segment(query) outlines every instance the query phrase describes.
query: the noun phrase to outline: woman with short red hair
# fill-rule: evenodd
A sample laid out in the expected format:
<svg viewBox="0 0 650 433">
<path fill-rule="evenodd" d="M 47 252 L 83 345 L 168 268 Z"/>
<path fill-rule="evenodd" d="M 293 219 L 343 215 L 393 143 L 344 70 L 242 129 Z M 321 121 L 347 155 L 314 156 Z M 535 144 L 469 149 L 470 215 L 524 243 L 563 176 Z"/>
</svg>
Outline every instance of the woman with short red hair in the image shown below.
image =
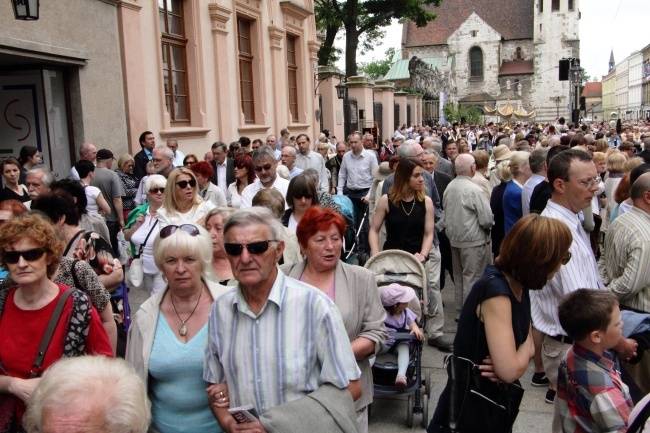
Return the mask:
<svg viewBox="0 0 650 433">
<path fill-rule="evenodd" d="M 228 205 L 236 209 L 240 208 L 241 199 L 241 195 L 244 189 L 247 186 L 255 181 L 256 177 L 253 163 L 251 158 L 247 155 L 240 155 L 235 158 L 233 162 L 236 181 L 231 183 L 228 187 Z"/>
<path fill-rule="evenodd" d="M 345 220 L 342 216 L 331 209 L 313 206 L 307 210 L 298 224 L 296 233 L 301 250 L 306 259 L 300 263 L 283 265 L 281 269 L 287 275 L 311 285 L 323 291 L 339 308 L 353 351 L 362 374 L 362 397 L 355 402 L 357 411 L 359 432 L 368 432 L 368 420 L 367 407 L 373 401 L 372 373 L 368 359 L 379 352 L 385 342 L 387 334 L 384 324 L 385 314 L 373 274 L 364 268 L 344 263 L 340 259 L 346 225 Z"/>
<path fill-rule="evenodd" d="M 214 173 L 214 169 L 210 163 L 205 161 L 200 161 L 192 164 L 190 168 L 195 175 L 197 179 L 199 187 L 198 192 L 201 197 L 206 201 L 210 201 L 217 207 L 227 207 L 227 200 L 224 192 L 210 181 Z"/>
</svg>

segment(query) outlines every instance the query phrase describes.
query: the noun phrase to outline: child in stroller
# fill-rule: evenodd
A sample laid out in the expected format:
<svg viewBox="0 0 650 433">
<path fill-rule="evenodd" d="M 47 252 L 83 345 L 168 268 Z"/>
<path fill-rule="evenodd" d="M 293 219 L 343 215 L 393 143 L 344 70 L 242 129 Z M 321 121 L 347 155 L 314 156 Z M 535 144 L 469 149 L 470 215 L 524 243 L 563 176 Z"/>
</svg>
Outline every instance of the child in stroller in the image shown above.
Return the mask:
<svg viewBox="0 0 650 433">
<path fill-rule="evenodd" d="M 383 288 L 380 295 L 382 304 L 386 310 L 385 326 L 389 333 L 402 332 L 408 332 L 415 335 L 421 342 L 423 339 L 423 333 L 417 324 L 417 317 L 415 313 L 408 308 L 408 303 L 417 296 L 412 288 L 394 283 Z M 396 387 L 403 389 L 407 387 L 407 380 L 406 373 L 408 366 L 412 342 L 404 341 L 396 343 L 389 335 L 382 353 L 390 352 L 397 353 L 398 370 L 395 382 Z"/>
</svg>

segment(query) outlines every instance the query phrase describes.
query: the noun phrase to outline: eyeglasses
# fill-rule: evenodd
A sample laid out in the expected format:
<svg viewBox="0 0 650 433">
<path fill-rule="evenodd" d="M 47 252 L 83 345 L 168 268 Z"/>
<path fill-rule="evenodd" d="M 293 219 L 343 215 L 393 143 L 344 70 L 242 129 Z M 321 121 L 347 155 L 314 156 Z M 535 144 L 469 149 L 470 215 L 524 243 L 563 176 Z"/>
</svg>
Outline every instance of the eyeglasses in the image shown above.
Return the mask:
<svg viewBox="0 0 650 433">
<path fill-rule="evenodd" d="M 599 177 L 586 181 L 579 181 L 580 184 L 588 189 L 590 189 L 594 186 L 597 186 L 603 180 Z"/>
<path fill-rule="evenodd" d="M 274 240 L 267 240 L 265 241 L 260 241 L 247 244 L 228 243 L 224 243 L 224 250 L 228 255 L 237 256 L 242 253 L 244 248 L 246 248 L 250 254 L 256 255 L 265 253 L 269 247 L 269 243 L 278 241 Z"/>
<path fill-rule="evenodd" d="M 199 234 L 199 230 L 196 226 L 189 224 L 184 224 L 179 226 L 173 225 L 169 225 L 163 228 L 160 232 L 160 239 L 164 239 L 170 236 L 178 230 L 185 232 L 192 236 L 196 236 Z"/>
<path fill-rule="evenodd" d="M 176 185 L 180 187 L 181 189 L 185 189 L 188 185 L 193 188 L 196 186 L 196 180 L 192 179 L 188 181 L 185 180 L 176 182 Z"/>
<path fill-rule="evenodd" d="M 149 190 L 150 193 L 155 194 L 159 193 L 163 194 L 165 190 L 165 188 L 163 187 L 157 187 Z"/>
<path fill-rule="evenodd" d="M 563 257 L 561 262 L 563 266 L 564 265 L 567 265 L 571 259 L 572 256 L 570 250 L 567 254 L 567 256 Z"/>
<path fill-rule="evenodd" d="M 43 248 L 35 248 L 27 250 L 19 251 L 4 251 L 3 256 L 4 262 L 8 264 L 17 264 L 21 256 L 27 261 L 30 262 L 35 261 L 39 259 L 44 255 L 45 251 Z"/>
<path fill-rule="evenodd" d="M 311 200 L 313 199 L 313 195 L 309 194 L 299 194 L 295 196 L 294 195 L 294 199 L 299 200 L 303 198 L 304 198 L 307 200 Z"/>
<path fill-rule="evenodd" d="M 233 167 L 237 169 L 241 169 L 248 168 L 243 164 L 239 164 L 241 165 L 236 165 Z"/>
<path fill-rule="evenodd" d="M 198 161 L 191 160 L 187 160 L 189 161 L 186 161 L 185 166 L 189 166 L 194 164 Z"/>
<path fill-rule="evenodd" d="M 264 171 L 268 171 L 272 168 L 273 164 L 267 164 L 263 166 L 255 166 L 255 171 L 260 172 L 264 170 Z"/>
</svg>

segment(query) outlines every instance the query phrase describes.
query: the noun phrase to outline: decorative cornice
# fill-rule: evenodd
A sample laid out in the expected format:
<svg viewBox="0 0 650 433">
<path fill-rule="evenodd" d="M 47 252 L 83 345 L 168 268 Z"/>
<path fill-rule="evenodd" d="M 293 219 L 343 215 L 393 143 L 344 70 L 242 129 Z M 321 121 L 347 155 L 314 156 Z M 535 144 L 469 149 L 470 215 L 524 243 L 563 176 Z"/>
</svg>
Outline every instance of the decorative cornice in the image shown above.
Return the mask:
<svg viewBox="0 0 650 433">
<path fill-rule="evenodd" d="M 142 5 L 136 3 L 132 1 L 126 0 L 121 0 L 117 2 L 117 7 L 120 8 L 133 10 L 137 12 L 138 12 L 142 9 Z"/>
<path fill-rule="evenodd" d="M 310 54 L 312 58 L 316 58 L 321 45 L 322 44 L 318 41 L 310 40 L 312 41 L 308 41 L 308 47 Z"/>
<path fill-rule="evenodd" d="M 225 7 L 215 3 L 210 3 L 208 7 L 212 24 L 212 30 L 223 34 L 227 34 L 227 24 L 230 18 L 232 11 L 231 9 Z"/>
<path fill-rule="evenodd" d="M 313 11 L 310 10 L 301 5 L 290 0 L 280 0 L 280 6 L 285 16 L 290 16 L 300 21 L 304 20 L 311 15 L 313 15 Z"/>
<path fill-rule="evenodd" d="M 256 0 L 235 0 L 234 5 L 237 12 L 249 18 L 255 19 L 259 19 L 261 16 L 260 5 L 260 1 Z"/>
<path fill-rule="evenodd" d="M 269 25 L 268 29 L 271 45 L 271 49 L 276 50 L 282 50 L 282 40 L 285 35 L 285 31 L 277 26 Z"/>
<path fill-rule="evenodd" d="M 190 127 L 171 127 L 170 129 L 164 130 L 160 130 L 159 133 L 163 139 L 172 137 L 181 138 L 199 138 L 204 137 L 212 130 L 208 128 Z"/>
</svg>

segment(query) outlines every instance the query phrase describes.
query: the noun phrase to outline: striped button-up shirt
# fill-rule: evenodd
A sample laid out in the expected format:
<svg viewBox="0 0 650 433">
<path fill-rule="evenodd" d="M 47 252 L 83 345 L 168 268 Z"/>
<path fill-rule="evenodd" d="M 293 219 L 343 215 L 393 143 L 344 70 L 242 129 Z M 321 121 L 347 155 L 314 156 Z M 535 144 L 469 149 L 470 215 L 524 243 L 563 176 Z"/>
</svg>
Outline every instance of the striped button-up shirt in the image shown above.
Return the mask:
<svg viewBox="0 0 650 433">
<path fill-rule="evenodd" d="M 566 208 L 557 204 L 550 199 L 541 215 L 547 217 L 558 219 L 566 224 L 570 230 L 573 237 L 573 241 L 570 247 L 571 258 L 567 265 L 563 265 L 551 280 L 540 290 L 530 291 L 532 317 L 535 328 L 544 333 L 551 336 L 560 335 L 566 335 L 559 322 L 557 310 L 560 299 L 565 295 L 581 288 L 598 289 L 605 289 L 599 274 L 597 264 L 591 247 L 589 238 L 583 228 L 577 214 Z"/>
<path fill-rule="evenodd" d="M 343 194 L 343 187 L 346 186 L 350 189 L 359 190 L 370 188 L 374 179 L 372 171 L 378 164 L 377 159 L 373 152 L 364 148 L 358 156 L 351 151 L 344 154 L 338 176 L 338 194 Z"/>
<path fill-rule="evenodd" d="M 609 227 L 605 240 L 605 255 L 606 277 L 609 290 L 616 295 L 622 304 L 641 311 L 650 312 L 650 214 L 639 208 L 634 207 L 614 220 Z"/>
<path fill-rule="evenodd" d="M 250 310 L 238 286 L 217 299 L 212 306 L 208 326 L 208 340 L 203 378 L 210 383 L 228 383 L 232 407 L 252 404 L 260 414 L 276 406 L 301 398 L 317 389 L 324 383 L 330 383 L 341 389 L 346 388 L 351 380 L 360 379 L 360 373 L 338 309 L 326 295 L 313 287 L 286 276 L 278 268 L 278 274 L 266 303 L 257 316 Z"/>
</svg>

